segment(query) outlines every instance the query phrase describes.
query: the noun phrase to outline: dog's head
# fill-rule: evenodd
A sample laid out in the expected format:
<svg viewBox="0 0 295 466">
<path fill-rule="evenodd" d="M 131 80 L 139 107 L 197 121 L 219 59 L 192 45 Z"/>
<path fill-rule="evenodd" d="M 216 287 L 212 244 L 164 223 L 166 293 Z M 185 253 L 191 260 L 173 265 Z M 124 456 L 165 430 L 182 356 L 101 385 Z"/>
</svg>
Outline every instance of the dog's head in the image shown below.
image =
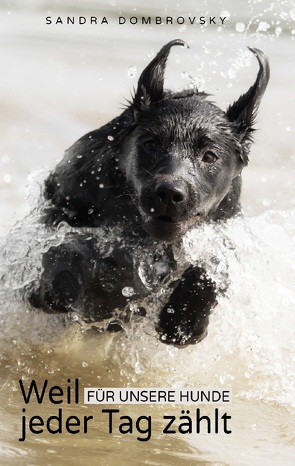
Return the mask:
<svg viewBox="0 0 295 466">
<path fill-rule="evenodd" d="M 126 139 L 124 147 L 123 168 L 134 196 L 134 201 L 141 215 L 144 227 L 155 239 L 171 242 L 180 237 L 191 227 L 204 220 L 218 217 L 215 212 L 228 209 L 234 211 L 238 202 L 239 192 L 239 182 L 235 183 L 248 160 L 248 154 L 256 113 L 269 79 L 269 67 L 267 58 L 261 51 L 251 48 L 259 63 L 259 71 L 255 82 L 248 91 L 224 112 L 206 99 L 207 95 L 196 90 L 188 90 L 178 93 L 164 90 L 164 74 L 167 57 L 172 46 L 186 44 L 180 40 L 174 40 L 165 45 L 141 74 L 131 108 L 134 122 L 134 128 Z"/>
</svg>

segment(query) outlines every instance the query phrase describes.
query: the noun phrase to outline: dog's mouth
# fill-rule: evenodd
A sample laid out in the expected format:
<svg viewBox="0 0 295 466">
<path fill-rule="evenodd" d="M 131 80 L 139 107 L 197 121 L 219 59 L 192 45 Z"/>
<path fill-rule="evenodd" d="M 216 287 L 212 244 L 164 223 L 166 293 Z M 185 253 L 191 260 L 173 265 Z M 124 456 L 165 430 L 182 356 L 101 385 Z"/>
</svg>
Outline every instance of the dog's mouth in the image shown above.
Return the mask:
<svg viewBox="0 0 295 466">
<path fill-rule="evenodd" d="M 154 220 L 157 220 L 162 222 L 173 223 L 178 223 L 176 222 L 172 219 L 173 218 L 166 215 L 160 215 L 162 216 L 155 217 Z"/>
<path fill-rule="evenodd" d="M 160 222 L 171 224 L 172 226 L 185 227 L 185 226 L 190 227 L 201 221 L 202 215 L 198 213 L 198 214 L 195 215 L 189 218 L 184 220 L 180 220 L 167 215 L 162 215 L 152 218 L 151 219 L 155 221 Z"/>
<path fill-rule="evenodd" d="M 145 222 L 145 228 L 148 233 L 154 238 L 161 241 L 172 242 L 181 238 L 188 230 L 190 228 L 201 221 L 201 215 L 197 214 L 190 218 L 185 220 L 180 220 L 167 215 L 162 215 L 155 217 L 148 217 Z"/>
</svg>

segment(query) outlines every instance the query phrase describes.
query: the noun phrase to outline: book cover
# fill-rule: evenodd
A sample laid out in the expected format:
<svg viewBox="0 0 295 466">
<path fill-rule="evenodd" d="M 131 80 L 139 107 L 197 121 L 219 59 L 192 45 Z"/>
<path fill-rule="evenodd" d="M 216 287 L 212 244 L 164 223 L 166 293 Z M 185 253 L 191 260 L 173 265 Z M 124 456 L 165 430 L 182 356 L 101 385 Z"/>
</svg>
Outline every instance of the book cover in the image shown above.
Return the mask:
<svg viewBox="0 0 295 466">
<path fill-rule="evenodd" d="M 295 6 L 293 1 L 240 0 L 163 2 L 80 0 L 8 0 L 1 3 L 0 152 L 0 314 L 1 318 L 0 379 L 0 462 L 4 465 L 234 465 L 294 465 L 294 323 L 294 203 L 294 79 Z M 154 60 L 161 48 L 173 40 L 183 41 L 189 47 L 173 46 L 167 58 L 164 87 L 179 93 L 185 89 L 186 95 L 209 94 L 205 100 L 213 103 L 224 112 L 253 86 L 261 68 L 260 50 L 269 58 L 270 78 L 256 115 L 250 153 L 242 173 L 242 214 L 225 221 L 204 221 L 189 229 L 171 250 L 175 263 L 201 264 L 217 287 L 217 303 L 210 315 L 207 336 L 199 342 L 165 341 L 166 333 L 157 333 L 158 304 L 166 293 L 161 289 L 146 296 L 146 316 L 132 300 L 134 292 L 127 272 L 121 282 L 122 295 L 128 303 L 129 319 L 113 313 L 121 327 L 119 332 L 100 331 L 109 324 L 86 320 L 75 306 L 63 312 L 40 309 L 28 302 L 28 293 L 44 273 L 43 256 L 82 232 L 88 254 L 94 240 L 109 258 L 114 252 L 114 237 L 122 250 L 123 239 L 115 229 L 106 231 L 99 227 L 61 221 L 53 227 L 44 224 L 42 213 L 51 202 L 44 198 L 44 182 L 61 161 L 65 151 L 83 136 L 105 125 L 121 114 L 140 90 L 137 112 L 150 105 L 149 93 L 157 93 L 158 86 L 147 90 L 145 82 L 137 86 L 143 70 Z M 134 240 L 134 257 L 138 258 L 138 276 L 145 287 L 150 291 L 167 265 L 164 259 L 153 262 L 159 251 L 154 248 L 152 255 Z M 95 191 L 103 190 L 113 174 L 107 172 L 103 181 L 98 172 Z M 172 126 L 173 134 L 183 132 L 189 140 L 195 136 L 186 125 Z M 62 182 L 70 184 L 78 172 L 65 170 Z M 225 129 L 219 133 L 226 154 L 230 148 Z M 154 152 L 154 141 L 144 140 L 146 151 Z M 160 117 L 156 113 L 150 122 L 155 131 Z M 210 150 L 203 162 L 211 164 L 215 156 Z M 76 190 L 89 188 L 82 177 Z M 262 85 L 261 79 L 255 91 L 256 100 Z M 173 203 L 180 203 L 178 190 Z M 87 218 L 94 214 L 92 207 L 87 212 Z M 111 145 L 114 126 L 108 137 Z M 203 124 L 196 123 L 198 133 Z"/>
</svg>

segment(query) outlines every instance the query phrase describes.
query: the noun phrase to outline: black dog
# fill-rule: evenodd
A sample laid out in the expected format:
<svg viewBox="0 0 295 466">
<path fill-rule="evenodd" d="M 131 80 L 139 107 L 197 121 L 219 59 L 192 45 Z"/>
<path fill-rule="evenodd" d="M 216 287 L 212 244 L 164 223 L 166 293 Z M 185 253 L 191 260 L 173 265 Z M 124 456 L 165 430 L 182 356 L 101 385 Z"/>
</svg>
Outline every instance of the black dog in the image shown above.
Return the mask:
<svg viewBox="0 0 295 466">
<path fill-rule="evenodd" d="M 237 214 L 240 209 L 241 171 L 247 164 L 255 117 L 269 78 L 268 60 L 260 50 L 250 48 L 258 60 L 260 69 L 254 85 L 224 112 L 206 99 L 207 95 L 194 89 L 175 93 L 163 89 L 165 64 L 172 45 L 186 45 L 182 40 L 174 40 L 165 45 L 141 74 L 135 96 L 126 110 L 107 125 L 84 136 L 67 151 L 64 158 L 46 180 L 45 188 L 46 207 L 43 220 L 51 229 L 63 222 L 77 228 L 66 236 L 62 244 L 51 248 L 43 255 L 43 271 L 39 283 L 31 293 L 30 303 L 49 312 L 67 312 L 76 309 L 87 322 L 107 321 L 105 328 L 116 331 L 131 312 L 148 313 L 147 305 L 156 297 L 162 308 L 156 318 L 156 328 L 162 341 L 181 346 L 200 341 L 206 333 L 210 311 L 216 302 L 216 286 L 207 276 L 204 269 L 175 258 L 174 248 L 188 230 L 203 222 L 225 220 Z"/>
</svg>

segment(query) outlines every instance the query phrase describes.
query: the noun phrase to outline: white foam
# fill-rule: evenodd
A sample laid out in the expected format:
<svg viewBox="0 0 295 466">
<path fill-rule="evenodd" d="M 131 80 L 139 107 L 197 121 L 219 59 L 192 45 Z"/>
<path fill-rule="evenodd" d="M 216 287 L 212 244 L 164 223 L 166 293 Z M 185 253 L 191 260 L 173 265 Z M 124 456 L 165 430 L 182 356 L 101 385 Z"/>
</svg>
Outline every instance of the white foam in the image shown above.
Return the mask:
<svg viewBox="0 0 295 466">
<path fill-rule="evenodd" d="M 189 233 L 184 240 L 184 248 L 191 261 L 206 264 L 209 275 L 215 279 L 221 288 L 226 281 L 227 289 L 219 298 L 219 302 L 210 319 L 209 334 L 200 344 L 180 350 L 159 342 L 154 327 L 154 318 L 146 319 L 138 317 L 125 326 L 125 333 L 113 335 L 97 333 L 93 339 L 84 334 L 82 326 L 74 323 L 70 324 L 64 316 L 48 315 L 40 311 L 28 310 L 21 300 L 23 287 L 39 276 L 41 269 L 41 256 L 50 246 L 60 244 L 71 228 L 63 224 L 56 235 L 40 225 L 37 214 L 18 224 L 2 242 L 0 263 L 1 273 L 1 327 L 3 352 L 10 343 L 10 352 L 18 352 L 33 343 L 46 350 L 52 345 L 61 352 L 66 351 L 72 353 L 72 361 L 75 365 L 80 353 L 85 361 L 90 348 L 99 368 L 102 360 L 124 367 L 125 375 L 149 379 L 155 371 L 168 383 L 176 386 L 198 384 L 210 386 L 230 385 L 237 394 L 248 398 L 265 399 L 290 404 L 294 402 L 295 317 L 293 293 L 295 253 L 294 248 L 295 210 L 285 211 L 272 211 L 260 216 L 251 218 L 237 218 L 221 224 L 203 226 Z"/>
</svg>

